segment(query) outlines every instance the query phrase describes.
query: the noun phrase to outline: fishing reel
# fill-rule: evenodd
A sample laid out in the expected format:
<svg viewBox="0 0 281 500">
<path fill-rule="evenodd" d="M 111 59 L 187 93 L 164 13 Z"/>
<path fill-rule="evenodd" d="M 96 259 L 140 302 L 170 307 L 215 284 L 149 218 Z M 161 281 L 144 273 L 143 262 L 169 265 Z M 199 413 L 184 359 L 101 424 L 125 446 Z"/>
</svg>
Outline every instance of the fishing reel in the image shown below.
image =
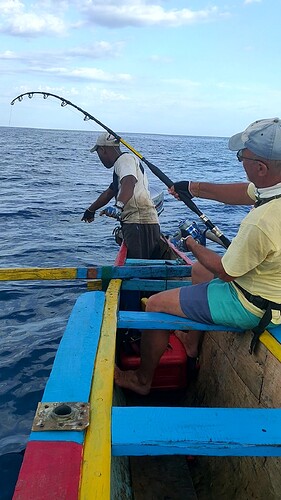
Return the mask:
<svg viewBox="0 0 281 500">
<path fill-rule="evenodd" d="M 187 252 L 187 249 L 184 240 L 187 236 L 191 235 L 197 242 L 203 246 L 206 246 L 206 229 L 201 230 L 197 223 L 193 221 L 191 224 L 189 220 L 181 220 L 178 225 L 178 229 L 176 233 L 170 237 L 168 237 L 169 240 L 178 250 Z"/>
</svg>

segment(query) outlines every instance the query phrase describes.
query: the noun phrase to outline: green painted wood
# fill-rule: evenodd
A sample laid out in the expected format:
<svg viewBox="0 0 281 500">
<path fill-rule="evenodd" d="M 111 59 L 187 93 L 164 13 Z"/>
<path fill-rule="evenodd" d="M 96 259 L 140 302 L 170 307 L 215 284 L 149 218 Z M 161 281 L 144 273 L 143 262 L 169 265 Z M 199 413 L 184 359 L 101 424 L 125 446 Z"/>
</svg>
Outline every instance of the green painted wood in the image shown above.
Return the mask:
<svg viewBox="0 0 281 500">
<path fill-rule="evenodd" d="M 218 408 L 162 407 L 112 407 L 112 453 L 117 456 L 168 455 L 195 455 L 218 456 L 281 456 L 281 409 Z"/>
<path fill-rule="evenodd" d="M 129 290 L 152 291 L 163 291 L 181 287 L 184 286 L 190 286 L 192 281 L 173 279 L 175 280 L 151 280 L 145 279 L 147 280 L 137 279 L 131 279 L 129 280 L 123 281 L 122 286 L 122 290 Z"/>
<path fill-rule="evenodd" d="M 113 279 L 146 278 L 165 278 L 165 279 L 177 277 L 191 277 L 191 266 L 185 265 L 159 265 L 139 266 L 122 266 L 118 267 L 108 266 L 98 266 L 91 270 L 96 274 L 88 277 L 106 279 L 108 280 Z"/>
<path fill-rule="evenodd" d="M 137 259 L 126 259 L 126 266 L 132 266 L 139 265 L 137 266 L 144 265 L 142 266 L 161 265 L 173 265 L 173 266 L 181 264 L 182 259 L 176 259 L 172 260 L 164 259 L 166 260 L 161 260 Z"/>
</svg>

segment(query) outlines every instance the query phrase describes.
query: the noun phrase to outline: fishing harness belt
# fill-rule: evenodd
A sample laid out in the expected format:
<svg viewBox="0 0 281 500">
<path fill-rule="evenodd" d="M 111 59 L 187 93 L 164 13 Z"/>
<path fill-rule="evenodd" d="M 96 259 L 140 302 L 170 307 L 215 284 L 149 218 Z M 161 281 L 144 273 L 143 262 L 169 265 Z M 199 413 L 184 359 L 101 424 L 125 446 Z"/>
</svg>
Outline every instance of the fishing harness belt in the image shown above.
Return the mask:
<svg viewBox="0 0 281 500">
<path fill-rule="evenodd" d="M 272 310 L 277 310 L 281 311 L 281 304 L 276 303 L 263 298 L 261 296 L 253 295 L 243 288 L 236 282 L 234 281 L 236 286 L 243 294 L 248 301 L 260 309 L 264 310 L 264 314 L 261 318 L 259 323 L 256 327 L 252 328 L 253 336 L 250 346 L 249 351 L 251 355 L 254 351 L 260 336 L 271 321 L 272 317 Z"/>
<path fill-rule="evenodd" d="M 236 286 L 243 294 L 246 299 L 251 303 L 260 309 L 264 311 L 264 313 L 260 320 L 259 324 L 256 327 L 252 328 L 253 336 L 250 346 L 249 351 L 251 355 L 254 351 L 260 336 L 271 321 L 272 317 L 272 310 L 276 310 L 281 311 L 281 304 L 270 301 L 261 297 L 262 296 L 253 295 L 249 292 L 243 288 L 236 282 L 234 281 Z M 268 198 L 257 198 L 254 206 L 256 208 L 264 204 L 273 200 L 281 197 L 281 194 Z"/>
</svg>

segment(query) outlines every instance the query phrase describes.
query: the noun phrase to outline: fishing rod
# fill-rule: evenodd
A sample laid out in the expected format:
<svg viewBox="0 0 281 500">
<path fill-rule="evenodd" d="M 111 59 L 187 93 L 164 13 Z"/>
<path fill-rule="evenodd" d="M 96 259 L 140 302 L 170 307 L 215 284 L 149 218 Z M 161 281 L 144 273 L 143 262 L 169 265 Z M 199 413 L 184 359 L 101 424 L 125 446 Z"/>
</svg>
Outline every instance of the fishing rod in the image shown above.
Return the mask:
<svg viewBox="0 0 281 500">
<path fill-rule="evenodd" d="M 138 157 L 142 162 L 146 164 L 149 169 L 169 188 L 173 187 L 174 182 L 156 166 L 146 159 L 142 154 L 137 151 L 119 135 L 95 117 L 70 101 L 60 96 L 48 92 L 38 91 L 22 93 L 11 101 L 11 106 L 17 101 L 21 102 L 26 95 L 31 99 L 36 94 L 43 95 L 44 100 L 50 96 L 60 100 L 62 108 L 68 105 L 76 109 L 84 115 L 84 121 L 92 120 L 113 136 L 128 149 Z M 211 221 L 196 205 L 192 200 L 190 195 L 184 191 L 179 191 L 178 193 L 180 200 L 184 202 L 186 206 L 199 216 L 209 230 L 221 241 L 222 245 L 226 248 L 231 244 L 230 240 L 222 233 L 218 227 L 214 225 Z"/>
</svg>

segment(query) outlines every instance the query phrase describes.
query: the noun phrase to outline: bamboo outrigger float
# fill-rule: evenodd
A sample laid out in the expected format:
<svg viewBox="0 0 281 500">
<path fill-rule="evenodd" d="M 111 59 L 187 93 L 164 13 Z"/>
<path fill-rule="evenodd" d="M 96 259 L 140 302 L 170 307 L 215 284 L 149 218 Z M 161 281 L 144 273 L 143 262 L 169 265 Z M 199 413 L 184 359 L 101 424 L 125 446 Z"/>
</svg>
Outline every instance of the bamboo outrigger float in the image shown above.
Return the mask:
<svg viewBox="0 0 281 500">
<path fill-rule="evenodd" d="M 13 499 L 104 499 L 163 498 L 169 494 L 171 498 L 197 498 L 192 484 L 169 485 L 169 476 L 174 480 L 171 462 L 166 461 L 164 470 L 150 460 L 168 459 L 171 455 L 183 482 L 182 462 L 176 462 L 181 456 L 198 456 L 205 473 L 199 477 L 202 491 L 207 470 L 214 486 L 205 485 L 209 492 L 217 498 L 265 498 L 260 492 L 267 492 L 267 498 L 277 498 L 280 492 L 281 450 L 280 368 L 281 354 L 281 329 L 277 328 L 262 335 L 259 348 L 254 356 L 248 356 L 249 336 L 234 328 L 229 335 L 221 325 L 208 326 L 167 314 L 137 311 L 122 311 L 119 305 L 123 290 L 157 291 L 189 280 L 191 262 L 186 258 L 181 264 L 177 261 L 126 261 L 126 248 L 122 246 L 114 266 L 78 270 L 1 270 L 0 279 L 91 279 L 88 286 L 93 290 L 83 293 L 75 304 L 56 356 L 52 371 L 36 414 Z M 125 401 L 126 394 L 119 388 L 113 391 L 116 332 L 120 329 L 156 329 L 160 327 L 170 329 L 208 329 L 202 347 L 199 376 L 192 392 L 189 386 L 186 398 L 180 398 L 178 406 L 166 404 L 153 406 L 153 393 L 147 407 L 145 396 L 137 406 Z M 165 475 L 153 483 L 152 470 Z M 142 487 L 135 478 L 142 473 Z M 259 474 L 259 482 L 254 475 L 256 470 Z M 184 406 L 184 402 L 189 401 L 189 406 Z M 188 479 L 187 467 L 184 473 Z"/>
</svg>

